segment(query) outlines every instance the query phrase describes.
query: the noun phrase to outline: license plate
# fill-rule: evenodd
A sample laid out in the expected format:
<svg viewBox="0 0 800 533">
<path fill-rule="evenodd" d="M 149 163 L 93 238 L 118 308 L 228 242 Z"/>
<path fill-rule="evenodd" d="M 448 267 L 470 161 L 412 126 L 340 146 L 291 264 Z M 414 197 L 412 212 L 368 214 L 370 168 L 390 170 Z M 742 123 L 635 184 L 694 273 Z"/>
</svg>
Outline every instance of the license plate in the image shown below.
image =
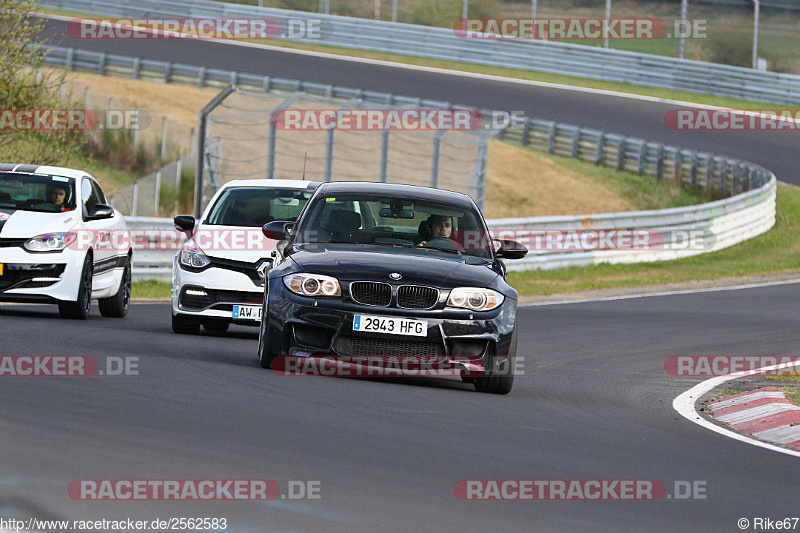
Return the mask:
<svg viewBox="0 0 800 533">
<path fill-rule="evenodd" d="M 262 317 L 262 306 L 233 305 L 232 319 L 253 320 L 260 321 Z"/>
<path fill-rule="evenodd" d="M 422 320 L 393 317 L 387 317 L 368 315 L 354 315 L 353 331 L 384 333 L 388 334 L 418 336 L 423 337 L 427 337 L 427 321 Z"/>
</svg>

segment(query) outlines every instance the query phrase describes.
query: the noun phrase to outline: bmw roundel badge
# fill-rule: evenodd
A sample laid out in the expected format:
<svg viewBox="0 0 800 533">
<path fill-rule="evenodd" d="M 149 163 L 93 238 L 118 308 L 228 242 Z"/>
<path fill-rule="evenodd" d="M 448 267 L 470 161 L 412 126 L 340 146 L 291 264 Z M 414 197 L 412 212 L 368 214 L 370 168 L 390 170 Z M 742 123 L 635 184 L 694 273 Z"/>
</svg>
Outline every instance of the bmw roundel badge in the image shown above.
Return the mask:
<svg viewBox="0 0 800 533">
<path fill-rule="evenodd" d="M 395 273 L 392 273 L 388 276 L 393 280 L 398 280 L 402 279 L 402 275 L 399 273 L 393 272 Z"/>
</svg>

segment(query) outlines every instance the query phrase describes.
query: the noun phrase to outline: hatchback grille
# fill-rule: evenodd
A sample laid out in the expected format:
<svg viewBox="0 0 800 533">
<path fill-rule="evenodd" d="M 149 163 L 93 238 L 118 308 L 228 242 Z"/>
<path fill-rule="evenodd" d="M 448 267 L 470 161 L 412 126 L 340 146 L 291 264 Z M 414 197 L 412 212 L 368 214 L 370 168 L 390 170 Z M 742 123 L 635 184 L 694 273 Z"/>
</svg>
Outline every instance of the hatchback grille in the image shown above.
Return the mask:
<svg viewBox="0 0 800 533">
<path fill-rule="evenodd" d="M 413 309 L 427 309 L 436 305 L 439 297 L 439 290 L 429 287 L 409 285 L 403 285 L 398 288 L 397 297 L 399 307 Z"/>
<path fill-rule="evenodd" d="M 180 302 L 181 307 L 189 309 L 204 309 L 215 304 L 223 304 L 227 303 L 234 304 L 261 304 L 263 300 L 263 294 L 258 292 L 230 291 L 193 288 L 190 287 L 185 289 L 181 297 Z M 205 292 L 205 294 L 189 294 L 188 291 L 196 292 Z"/>
<path fill-rule="evenodd" d="M 350 288 L 351 297 L 358 303 L 366 305 L 377 306 L 387 306 L 391 303 L 392 291 L 391 284 L 376 282 L 363 282 L 359 281 L 351 283 Z"/>
<path fill-rule="evenodd" d="M 4 267 L 4 272 L 0 279 L 0 291 L 15 288 L 32 288 L 50 285 L 56 282 L 33 282 L 33 278 L 59 278 L 65 269 L 66 265 L 62 264 L 38 264 L 34 265 L 22 264 L 6 264 Z"/>
<path fill-rule="evenodd" d="M 444 347 L 438 343 L 398 340 L 393 340 L 376 338 L 346 337 L 338 337 L 334 347 L 335 351 L 340 355 L 383 357 L 381 358 L 412 356 L 420 357 L 420 362 L 431 362 L 444 355 Z"/>
</svg>

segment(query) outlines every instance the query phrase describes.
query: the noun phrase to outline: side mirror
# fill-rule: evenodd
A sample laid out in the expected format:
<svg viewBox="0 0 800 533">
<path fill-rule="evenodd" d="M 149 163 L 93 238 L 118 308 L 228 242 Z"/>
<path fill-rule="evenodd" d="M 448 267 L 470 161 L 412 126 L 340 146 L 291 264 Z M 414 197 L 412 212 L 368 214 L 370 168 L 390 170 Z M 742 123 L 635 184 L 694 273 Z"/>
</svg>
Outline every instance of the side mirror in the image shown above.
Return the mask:
<svg viewBox="0 0 800 533">
<path fill-rule="evenodd" d="M 494 243 L 499 243 L 499 247 L 496 247 L 496 253 L 498 257 L 508 259 L 519 259 L 523 258 L 527 255 L 528 250 L 525 246 L 514 240 L 498 239 L 494 239 Z"/>
<path fill-rule="evenodd" d="M 190 215 L 178 215 L 173 218 L 175 228 L 179 231 L 187 233 L 187 236 L 191 236 L 195 228 L 196 221 L 194 217 Z"/>
<path fill-rule="evenodd" d="M 262 232 L 266 238 L 278 241 L 285 240 L 287 237 L 289 232 L 295 223 L 277 220 L 276 220 L 265 224 L 262 228 Z"/>
<path fill-rule="evenodd" d="M 89 212 L 87 218 L 89 220 L 98 220 L 112 218 L 115 212 L 113 207 L 103 204 L 96 204 Z"/>
</svg>

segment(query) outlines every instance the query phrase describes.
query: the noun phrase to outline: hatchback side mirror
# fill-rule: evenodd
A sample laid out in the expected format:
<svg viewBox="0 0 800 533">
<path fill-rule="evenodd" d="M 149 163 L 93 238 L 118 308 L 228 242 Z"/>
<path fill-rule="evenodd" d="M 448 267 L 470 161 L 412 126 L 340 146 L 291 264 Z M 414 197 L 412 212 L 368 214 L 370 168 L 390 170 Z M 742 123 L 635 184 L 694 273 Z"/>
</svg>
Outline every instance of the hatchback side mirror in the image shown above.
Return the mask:
<svg viewBox="0 0 800 533">
<path fill-rule="evenodd" d="M 103 204 L 97 204 L 88 212 L 87 220 L 98 220 L 112 218 L 115 212 L 113 207 Z"/>
<path fill-rule="evenodd" d="M 193 232 L 195 228 L 196 220 L 193 216 L 189 215 L 178 215 L 173 218 L 175 228 L 179 231 L 186 233 L 190 237 Z"/>
</svg>

